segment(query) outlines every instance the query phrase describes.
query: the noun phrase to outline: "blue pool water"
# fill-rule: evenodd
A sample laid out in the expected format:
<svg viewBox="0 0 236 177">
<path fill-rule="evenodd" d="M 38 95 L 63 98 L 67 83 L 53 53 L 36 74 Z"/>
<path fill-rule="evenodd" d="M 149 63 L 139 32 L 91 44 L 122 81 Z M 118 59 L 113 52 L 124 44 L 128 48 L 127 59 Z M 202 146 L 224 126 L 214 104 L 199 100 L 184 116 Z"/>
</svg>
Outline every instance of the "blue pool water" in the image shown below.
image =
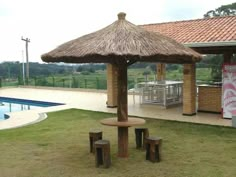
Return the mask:
<svg viewBox="0 0 236 177">
<path fill-rule="evenodd" d="M 46 102 L 30 100 L 20 99 L 4 97 L 0 97 L 0 120 L 5 120 L 3 119 L 9 118 L 4 114 L 11 112 L 15 112 L 19 111 L 35 109 L 43 107 L 48 107 L 52 106 L 62 105 L 64 104 L 60 103 Z"/>
</svg>

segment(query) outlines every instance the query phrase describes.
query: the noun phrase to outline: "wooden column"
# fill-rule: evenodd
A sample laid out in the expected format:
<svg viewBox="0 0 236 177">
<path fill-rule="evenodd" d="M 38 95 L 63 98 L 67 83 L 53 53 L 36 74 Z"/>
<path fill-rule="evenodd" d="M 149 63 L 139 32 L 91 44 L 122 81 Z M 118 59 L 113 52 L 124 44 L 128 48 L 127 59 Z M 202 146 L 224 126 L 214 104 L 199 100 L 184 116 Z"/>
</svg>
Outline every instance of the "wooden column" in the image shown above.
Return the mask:
<svg viewBox="0 0 236 177">
<path fill-rule="evenodd" d="M 128 127 L 118 127 L 118 157 L 122 157 L 124 158 L 128 157 Z"/>
<path fill-rule="evenodd" d="M 117 69 L 116 65 L 112 64 L 107 64 L 107 107 L 117 107 Z"/>
<path fill-rule="evenodd" d="M 231 63 L 231 59 L 233 55 L 232 53 L 224 53 L 224 63 L 229 63 L 227 64 Z"/>
<path fill-rule="evenodd" d="M 128 121 L 128 117 L 127 98 L 127 65 L 126 61 L 121 61 L 123 62 L 119 62 L 118 67 L 118 79 L 117 77 L 118 83 L 118 91 L 117 104 L 118 106 L 117 111 L 118 121 L 119 121 L 123 122 Z M 128 127 L 118 127 L 118 157 L 128 157 Z"/>
<path fill-rule="evenodd" d="M 157 66 L 157 80 L 160 81 L 165 80 L 166 72 L 166 70 L 165 63 L 158 63 Z"/>
<path fill-rule="evenodd" d="M 184 64 L 183 75 L 183 82 L 184 80 L 183 87 L 183 115 L 189 115 L 189 116 L 197 114 L 196 113 L 196 79 L 195 68 L 195 64 Z"/>
</svg>

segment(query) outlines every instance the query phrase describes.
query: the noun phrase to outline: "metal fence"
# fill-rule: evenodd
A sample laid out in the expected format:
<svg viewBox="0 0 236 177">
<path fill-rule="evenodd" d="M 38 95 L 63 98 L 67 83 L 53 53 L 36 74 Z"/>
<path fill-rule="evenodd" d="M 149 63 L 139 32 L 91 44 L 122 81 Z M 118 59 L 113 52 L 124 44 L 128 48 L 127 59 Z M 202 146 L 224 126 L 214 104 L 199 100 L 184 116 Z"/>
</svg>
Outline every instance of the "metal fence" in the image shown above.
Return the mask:
<svg viewBox="0 0 236 177">
<path fill-rule="evenodd" d="M 106 90 L 107 88 L 107 81 L 106 79 L 96 78 L 89 78 L 83 77 L 85 78 L 73 77 L 57 77 L 51 76 L 49 77 L 40 77 L 30 78 L 30 80 L 25 83 L 22 82 L 24 81 L 20 78 L 16 79 L 6 79 L 0 78 L 0 87 L 18 86 L 20 85 L 39 86 L 52 87 L 71 88 L 78 88 L 91 89 Z M 133 88 L 136 82 L 138 82 L 133 79 L 129 79 L 128 82 L 128 89 Z M 143 81 L 144 79 L 139 77 L 138 81 Z"/>
<path fill-rule="evenodd" d="M 37 86 L 53 87 L 70 88 L 78 88 L 91 89 L 106 90 L 107 88 L 107 80 L 103 78 L 86 77 L 82 77 L 84 78 L 74 76 L 70 77 L 61 77 L 52 76 L 48 77 L 37 77 L 31 78 L 27 83 L 27 80 L 25 84 L 21 78 L 17 78 L 5 79 L 0 77 L 0 88 L 3 87 L 14 87 L 22 85 Z M 148 79 L 143 77 L 139 77 L 141 78 L 132 78 L 128 79 L 128 89 L 134 88 L 137 83 L 148 81 L 153 81 L 154 79 L 153 78 L 155 77 L 149 77 Z M 203 81 L 197 80 L 197 85 L 202 84 L 215 84 L 214 82 L 210 81 Z"/>
</svg>

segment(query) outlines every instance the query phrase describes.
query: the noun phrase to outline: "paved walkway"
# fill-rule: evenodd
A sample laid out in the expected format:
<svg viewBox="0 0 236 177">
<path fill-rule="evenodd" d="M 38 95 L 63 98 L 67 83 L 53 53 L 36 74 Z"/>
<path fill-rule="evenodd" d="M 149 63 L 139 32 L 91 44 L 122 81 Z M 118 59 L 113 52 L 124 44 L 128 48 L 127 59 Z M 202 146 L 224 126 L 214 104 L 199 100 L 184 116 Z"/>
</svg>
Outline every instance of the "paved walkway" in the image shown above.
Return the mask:
<svg viewBox="0 0 236 177">
<path fill-rule="evenodd" d="M 0 96 L 33 100 L 55 102 L 64 103 L 67 105 L 44 108 L 41 108 L 36 110 L 32 110 L 12 113 L 10 113 L 10 118 L 6 120 L 0 122 L 0 129 L 5 129 L 22 126 L 27 124 L 34 123 L 47 117 L 45 113 L 60 110 L 72 108 L 76 108 L 88 110 L 105 112 L 116 113 L 116 108 L 107 108 L 106 106 L 107 96 L 105 92 L 80 90 L 55 89 L 27 88 L 0 88 Z M 130 116 L 136 116 L 149 118 L 171 120 L 197 123 L 214 125 L 227 126 L 231 126 L 232 122 L 230 119 L 222 119 L 221 115 L 217 114 L 203 113 L 198 113 L 194 116 L 182 116 L 182 106 L 166 109 L 157 105 L 140 105 L 139 102 L 138 96 L 135 96 L 135 105 L 133 99 L 133 95 L 128 95 L 128 111 Z"/>
</svg>

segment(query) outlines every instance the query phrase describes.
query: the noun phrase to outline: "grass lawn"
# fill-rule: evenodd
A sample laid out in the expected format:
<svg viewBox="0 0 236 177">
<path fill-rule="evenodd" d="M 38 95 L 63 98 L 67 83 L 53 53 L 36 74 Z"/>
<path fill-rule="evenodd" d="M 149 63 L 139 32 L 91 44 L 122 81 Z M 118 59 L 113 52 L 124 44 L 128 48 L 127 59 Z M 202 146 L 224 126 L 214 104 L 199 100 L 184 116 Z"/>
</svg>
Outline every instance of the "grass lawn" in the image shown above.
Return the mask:
<svg viewBox="0 0 236 177">
<path fill-rule="evenodd" d="M 118 158 L 116 154 L 117 150 L 117 128 L 100 125 L 99 120 L 105 118 L 115 116 L 111 114 L 72 109 L 48 114 L 49 118 L 37 124 L 21 128 L 0 131 L 0 177 L 85 177 L 89 176 L 110 177 L 146 177 L 232 177 L 236 176 L 236 129 L 223 127 L 202 125 L 159 120 L 153 120 L 147 119 L 145 126 L 149 128 L 150 135 L 156 135 L 163 138 L 163 147 L 162 151 L 163 159 L 160 163 L 152 163 L 145 160 L 145 151 L 135 150 L 134 128 L 129 128 L 129 159 L 124 159 Z M 109 169 L 95 168 L 95 164 L 94 155 L 89 153 L 89 148 L 88 133 L 91 128 L 100 128 L 103 132 L 103 139 L 110 139 L 111 147 L 112 166 Z"/>
</svg>

